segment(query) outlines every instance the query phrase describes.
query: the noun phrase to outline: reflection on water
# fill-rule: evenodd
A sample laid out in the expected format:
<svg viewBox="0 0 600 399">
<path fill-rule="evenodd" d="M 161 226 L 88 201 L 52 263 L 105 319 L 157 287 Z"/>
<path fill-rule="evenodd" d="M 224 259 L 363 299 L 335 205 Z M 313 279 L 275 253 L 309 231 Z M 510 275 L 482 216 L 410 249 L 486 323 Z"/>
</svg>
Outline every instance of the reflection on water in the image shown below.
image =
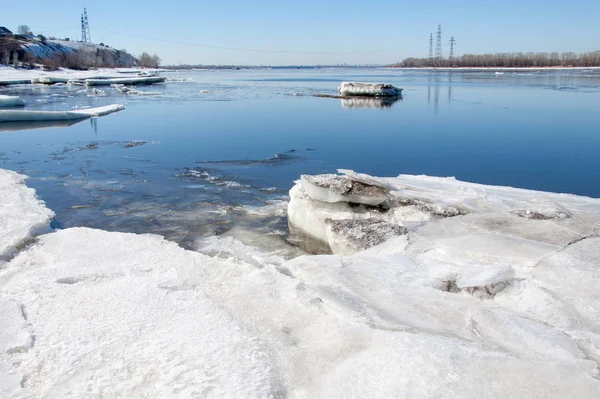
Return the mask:
<svg viewBox="0 0 600 399">
<path fill-rule="evenodd" d="M 395 102 L 403 100 L 402 96 L 395 97 L 389 97 L 367 98 L 357 98 L 359 97 L 341 99 L 341 104 L 343 108 L 390 108 Z"/>
<path fill-rule="evenodd" d="M 98 124 L 97 119 L 99 118 L 91 118 L 90 121 L 91 126 L 94 131 L 95 135 L 99 134 L 98 133 Z"/>
<path fill-rule="evenodd" d="M 428 90 L 427 101 L 429 107 L 433 103 L 434 114 L 437 114 L 439 110 L 439 106 L 440 94 L 442 83 L 442 72 L 431 72 L 428 76 L 428 84 L 427 88 Z M 452 99 L 453 77 L 453 72 L 448 72 L 447 82 L 445 82 L 448 87 L 448 95 L 447 102 L 451 103 Z M 432 90 L 433 92 L 433 100 L 432 97 Z"/>
</svg>

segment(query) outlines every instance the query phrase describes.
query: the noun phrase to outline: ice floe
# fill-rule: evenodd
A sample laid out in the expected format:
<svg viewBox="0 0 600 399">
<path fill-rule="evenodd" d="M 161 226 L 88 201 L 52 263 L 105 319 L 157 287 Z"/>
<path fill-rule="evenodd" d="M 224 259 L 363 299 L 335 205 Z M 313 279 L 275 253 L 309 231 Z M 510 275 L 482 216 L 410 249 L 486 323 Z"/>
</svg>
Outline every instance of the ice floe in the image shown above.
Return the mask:
<svg viewBox="0 0 600 399">
<path fill-rule="evenodd" d="M 390 84 L 372 83 L 350 82 L 342 82 L 338 89 L 339 94 L 343 96 L 357 96 L 380 97 L 396 97 L 401 95 L 402 89 L 396 87 Z"/>
<path fill-rule="evenodd" d="M 25 102 L 19 97 L 18 96 L 14 96 L 0 95 L 0 108 L 7 107 L 16 107 L 25 106 Z"/>
<path fill-rule="evenodd" d="M 106 115 L 123 110 L 124 106 L 120 104 L 113 104 L 99 107 L 65 111 L 43 111 L 21 110 L 0 110 L 0 122 L 25 122 L 48 121 L 62 121 L 75 120 Z"/>
<path fill-rule="evenodd" d="M 294 215 L 312 216 L 315 227 L 323 226 L 325 235 L 356 254 L 304 255 L 291 259 L 244 244 L 232 236 L 207 238 L 198 243 L 198 252 L 188 251 L 155 235 L 138 235 L 72 227 L 47 234 L 0 267 L 0 396 L 11 397 L 121 396 L 126 397 L 323 397 L 532 398 L 599 398 L 600 321 L 600 236 L 600 200 L 588 198 L 466 183 L 452 179 L 412 176 L 381 178 L 346 171 L 340 176 L 312 177 L 299 181 L 290 194 L 289 220 L 299 225 Z M 1 193 L 25 190 L 18 174 L 7 174 Z M 348 181 L 368 187 L 357 196 L 362 204 L 346 202 Z M 312 180 L 315 195 L 331 202 L 316 201 L 303 188 L 303 180 Z M 364 202 L 383 191 L 387 198 L 375 206 Z M 522 210 L 545 214 L 551 218 L 527 218 Z M 370 240 L 368 249 L 355 247 Z"/>
<path fill-rule="evenodd" d="M 95 79 L 86 79 L 85 81 L 87 86 L 95 86 L 106 85 L 108 86 L 117 84 L 138 85 L 147 85 L 157 83 L 165 82 L 167 78 L 158 76 L 137 76 L 139 77 L 123 78 L 117 78 Z"/>
<path fill-rule="evenodd" d="M 395 178 L 377 178 L 347 170 L 340 170 L 341 175 L 301 176 L 301 180 L 291 189 L 288 213 L 290 227 L 331 247 L 335 247 L 335 240 L 328 231 L 332 220 L 346 220 L 346 223 L 337 223 L 338 227 L 345 225 L 352 226 L 350 220 L 375 218 L 395 226 L 422 223 L 411 230 L 415 249 L 420 245 L 417 241 L 421 233 L 429 239 L 439 232 L 440 243 L 451 241 L 446 245 L 455 251 L 461 247 L 457 241 L 470 241 L 468 250 L 472 252 L 482 241 L 482 251 L 491 256 L 489 251 L 499 247 L 498 252 L 506 256 L 512 251 L 505 252 L 505 248 L 516 248 L 519 255 L 533 251 L 536 246 L 560 246 L 600 232 L 600 200 L 564 194 L 545 193 L 506 187 L 497 187 L 461 182 L 453 178 L 401 175 Z M 351 235 L 353 229 L 349 227 L 346 234 Z M 337 240 L 342 231 L 338 228 Z M 356 251 L 365 249 L 357 246 Z"/>
</svg>

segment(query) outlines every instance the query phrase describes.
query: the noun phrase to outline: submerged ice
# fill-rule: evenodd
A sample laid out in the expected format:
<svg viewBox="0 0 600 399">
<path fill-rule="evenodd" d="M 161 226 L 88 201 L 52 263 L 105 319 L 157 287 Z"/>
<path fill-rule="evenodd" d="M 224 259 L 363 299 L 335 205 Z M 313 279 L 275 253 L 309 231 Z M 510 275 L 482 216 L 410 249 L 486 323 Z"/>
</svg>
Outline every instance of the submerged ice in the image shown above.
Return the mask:
<svg viewBox="0 0 600 399">
<path fill-rule="evenodd" d="M 379 178 L 344 170 L 341 175 L 303 176 L 291 191 L 287 214 L 292 227 L 328 246 L 335 254 L 288 257 L 240 242 L 235 236 L 203 238 L 196 243 L 197 252 L 187 250 L 158 236 L 121 233 L 84 228 L 68 228 L 37 237 L 37 241 L 0 267 L 0 351 L 0 397 L 63 397 L 68 396 L 301 397 L 592 398 L 599 397 L 600 321 L 600 200 L 580 197 L 466 183 L 451 179 L 401 175 L 395 178 Z M 42 214 L 29 222 L 44 223 L 52 215 L 23 184 L 20 174 L 0 174 L 3 195 L 12 195 L 7 203 L 33 207 Z M 0 218 L 10 218 L 15 208 L 0 208 Z M 33 239 L 35 228 L 20 233 Z"/>
</svg>

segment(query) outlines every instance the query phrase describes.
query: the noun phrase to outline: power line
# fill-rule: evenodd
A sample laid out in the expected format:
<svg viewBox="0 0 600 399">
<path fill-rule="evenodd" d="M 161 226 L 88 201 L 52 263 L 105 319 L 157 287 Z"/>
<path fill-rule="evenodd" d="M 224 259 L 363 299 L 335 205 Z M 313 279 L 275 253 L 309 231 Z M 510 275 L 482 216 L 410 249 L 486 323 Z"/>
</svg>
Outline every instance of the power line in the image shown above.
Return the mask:
<svg viewBox="0 0 600 399">
<path fill-rule="evenodd" d="M 244 48 L 219 46 L 201 43 L 193 43 L 161 38 L 150 37 L 120 32 L 117 31 L 105 30 L 118 35 L 127 36 L 143 39 L 174 44 L 197 47 L 209 48 L 223 50 L 240 51 L 251 52 L 270 53 L 293 54 L 354 54 L 359 53 L 363 54 L 380 53 L 398 52 L 400 49 L 379 50 L 369 51 L 346 51 L 342 52 L 328 51 L 303 51 L 281 50 L 270 50 L 264 49 Z"/>
</svg>

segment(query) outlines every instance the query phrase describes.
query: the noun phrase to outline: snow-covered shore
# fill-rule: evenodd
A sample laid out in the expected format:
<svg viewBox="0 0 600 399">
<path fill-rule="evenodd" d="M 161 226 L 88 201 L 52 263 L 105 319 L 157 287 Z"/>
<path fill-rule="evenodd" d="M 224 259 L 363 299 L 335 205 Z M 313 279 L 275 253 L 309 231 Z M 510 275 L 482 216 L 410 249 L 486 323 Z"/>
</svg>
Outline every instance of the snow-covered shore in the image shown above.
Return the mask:
<svg viewBox="0 0 600 399">
<path fill-rule="evenodd" d="M 56 71 L 45 71 L 41 69 L 28 69 L 16 68 L 0 65 L 0 86 L 12 84 L 26 84 L 38 82 L 66 82 L 70 80 L 124 78 L 124 74 L 128 75 L 146 72 L 150 73 L 160 71 L 156 69 L 147 69 L 141 70 L 137 68 L 129 69 L 124 69 L 100 68 L 96 70 L 87 70 L 81 71 L 62 68 Z"/>
<path fill-rule="evenodd" d="M 183 249 L 157 236 L 115 233 L 76 227 L 46 234 L 0 267 L 0 397 L 276 397 L 565 398 L 600 398 L 598 363 L 600 359 L 600 236 L 600 200 L 462 183 L 454 180 L 413 176 L 383 179 L 346 171 L 347 179 L 332 184 L 329 178 L 306 177 L 308 190 L 298 197 L 292 192 L 292 214 L 299 198 L 317 210 L 316 222 L 346 213 L 357 220 L 367 219 L 358 202 L 369 203 L 370 219 L 400 226 L 382 243 L 352 255 L 314 255 L 285 260 L 227 238 L 214 237 L 198 245 L 213 256 Z M 46 223 L 52 212 L 35 199 L 18 174 L 0 173 L 0 225 L 17 223 L 17 205 L 43 216 L 30 219 L 31 226 Z M 336 230 L 343 239 L 351 223 L 341 223 Z M 336 213 L 312 200 L 337 206 Z M 11 237 L 35 234 L 31 228 Z M 304 190 L 300 182 L 293 190 Z"/>
</svg>

